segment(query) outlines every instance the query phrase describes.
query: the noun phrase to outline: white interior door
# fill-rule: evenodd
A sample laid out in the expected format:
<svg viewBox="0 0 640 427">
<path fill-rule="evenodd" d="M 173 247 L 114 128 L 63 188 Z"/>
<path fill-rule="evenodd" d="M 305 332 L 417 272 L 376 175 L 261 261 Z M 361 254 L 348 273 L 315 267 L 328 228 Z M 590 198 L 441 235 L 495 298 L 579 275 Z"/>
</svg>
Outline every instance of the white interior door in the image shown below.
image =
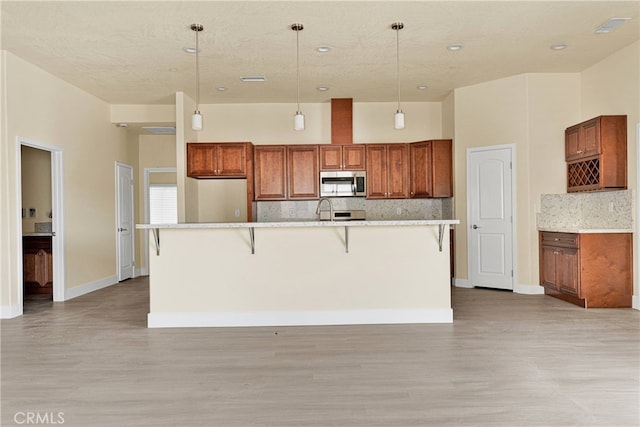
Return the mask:
<svg viewBox="0 0 640 427">
<path fill-rule="evenodd" d="M 473 287 L 477 286 L 513 290 L 514 277 L 513 234 L 513 180 L 512 163 L 514 146 L 495 146 L 467 150 L 467 168 L 468 240 L 469 284 Z"/>
<path fill-rule="evenodd" d="M 117 260 L 118 280 L 122 281 L 134 276 L 135 261 L 134 256 L 134 221 L 133 198 L 133 167 L 120 163 L 116 163 L 116 234 Z"/>
</svg>

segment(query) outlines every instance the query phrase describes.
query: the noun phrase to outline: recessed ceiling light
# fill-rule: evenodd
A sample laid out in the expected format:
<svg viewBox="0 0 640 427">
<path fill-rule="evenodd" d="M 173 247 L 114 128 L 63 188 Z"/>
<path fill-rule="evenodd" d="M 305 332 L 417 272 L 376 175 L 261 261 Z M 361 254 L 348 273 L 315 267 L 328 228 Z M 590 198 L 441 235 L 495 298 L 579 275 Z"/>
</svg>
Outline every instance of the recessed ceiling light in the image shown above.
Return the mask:
<svg viewBox="0 0 640 427">
<path fill-rule="evenodd" d="M 562 50 L 567 48 L 567 45 L 562 43 L 560 44 L 555 44 L 550 46 L 550 49 L 555 50 Z"/>
<path fill-rule="evenodd" d="M 216 88 L 218 91 L 222 92 L 227 90 L 227 88 L 223 86 L 220 86 Z"/>
<path fill-rule="evenodd" d="M 170 68 L 169 71 L 172 72 L 176 72 L 179 70 L 176 68 Z"/>
<path fill-rule="evenodd" d="M 241 79 L 244 82 L 262 82 L 266 81 L 266 77 L 264 76 L 242 76 Z"/>
<path fill-rule="evenodd" d="M 186 53 L 195 54 L 196 52 L 196 48 L 192 47 L 184 47 L 182 50 Z"/>
<path fill-rule="evenodd" d="M 332 49 L 328 46 L 324 46 L 324 45 L 316 48 L 315 50 L 321 53 L 326 53 L 330 51 Z"/>
<path fill-rule="evenodd" d="M 117 126 L 123 128 L 125 128 L 129 125 L 126 123 L 118 123 Z"/>
<path fill-rule="evenodd" d="M 593 32 L 599 34 L 604 33 L 608 33 L 614 30 L 627 21 L 632 18 L 612 18 L 607 21 L 595 29 Z"/>
<path fill-rule="evenodd" d="M 447 46 L 447 49 L 451 51 L 458 51 L 462 49 L 463 47 L 463 45 L 458 43 L 454 43 Z"/>
<path fill-rule="evenodd" d="M 428 86 L 426 85 L 419 85 L 418 84 L 417 89 L 422 90 L 424 90 L 428 88 Z"/>
<path fill-rule="evenodd" d="M 326 86 L 320 85 L 322 86 L 318 86 L 315 88 L 319 91 L 328 91 L 330 87 Z"/>
</svg>

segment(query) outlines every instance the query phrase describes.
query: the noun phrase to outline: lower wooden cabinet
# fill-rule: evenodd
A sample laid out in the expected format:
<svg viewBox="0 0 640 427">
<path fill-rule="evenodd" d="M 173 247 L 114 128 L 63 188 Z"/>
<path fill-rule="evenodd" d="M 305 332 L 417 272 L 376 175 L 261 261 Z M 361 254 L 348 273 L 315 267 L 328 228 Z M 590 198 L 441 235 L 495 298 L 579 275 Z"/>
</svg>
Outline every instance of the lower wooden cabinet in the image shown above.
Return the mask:
<svg viewBox="0 0 640 427">
<path fill-rule="evenodd" d="M 23 274 L 24 294 L 29 295 L 38 294 L 53 295 L 53 275 L 52 252 L 52 246 L 51 237 L 47 236 L 23 236 Z"/>
<path fill-rule="evenodd" d="M 632 233 L 580 233 L 539 232 L 540 266 L 540 281 L 547 294 L 586 308 L 607 307 L 631 307 L 632 297 Z"/>
</svg>

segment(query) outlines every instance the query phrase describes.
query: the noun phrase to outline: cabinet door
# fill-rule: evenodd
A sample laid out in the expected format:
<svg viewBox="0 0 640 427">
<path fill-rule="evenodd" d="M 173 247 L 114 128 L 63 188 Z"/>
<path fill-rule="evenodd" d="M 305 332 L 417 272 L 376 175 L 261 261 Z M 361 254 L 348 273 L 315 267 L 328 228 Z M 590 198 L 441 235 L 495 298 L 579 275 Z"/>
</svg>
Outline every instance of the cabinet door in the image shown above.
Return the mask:
<svg viewBox="0 0 640 427">
<path fill-rule="evenodd" d="M 600 146 L 600 120 L 597 118 L 581 123 L 580 136 L 580 148 L 583 152 L 581 156 L 585 157 L 597 155 L 601 153 Z"/>
<path fill-rule="evenodd" d="M 341 170 L 342 166 L 342 146 L 321 145 L 320 148 L 320 170 L 326 171 Z"/>
<path fill-rule="evenodd" d="M 432 197 L 453 197 L 453 165 L 452 140 L 433 140 L 431 144 L 432 193 Z"/>
<path fill-rule="evenodd" d="M 540 252 L 540 281 L 542 286 L 552 289 L 558 290 L 558 281 L 556 277 L 556 261 L 557 251 L 555 247 L 542 246 Z"/>
<path fill-rule="evenodd" d="M 217 168 L 216 159 L 216 144 L 208 143 L 187 143 L 187 176 L 196 178 L 197 177 L 206 177 L 215 176 Z"/>
<path fill-rule="evenodd" d="M 288 199 L 317 199 L 319 196 L 319 150 L 317 145 L 297 145 L 288 147 L 287 157 L 288 161 Z"/>
<path fill-rule="evenodd" d="M 565 134 L 565 157 L 566 161 L 578 159 L 582 156 L 582 150 L 579 146 L 580 125 L 576 125 L 566 129 Z"/>
<path fill-rule="evenodd" d="M 246 145 L 242 143 L 222 143 L 217 145 L 217 168 L 216 175 L 218 176 L 233 177 L 246 177 Z"/>
<path fill-rule="evenodd" d="M 281 145 L 277 146 L 256 146 L 254 149 L 254 163 L 255 167 L 254 174 L 254 182 L 255 200 L 286 200 L 286 146 Z"/>
<path fill-rule="evenodd" d="M 557 248 L 557 252 L 556 271 L 558 288 L 563 292 L 577 296 L 579 295 L 578 260 L 578 250 L 570 248 Z"/>
<path fill-rule="evenodd" d="M 432 197 L 432 176 L 431 171 L 432 157 L 431 142 L 419 142 L 410 145 L 410 162 L 411 166 L 410 181 L 410 196 L 413 198 L 425 198 Z"/>
<path fill-rule="evenodd" d="M 388 173 L 387 184 L 387 198 L 409 198 L 409 163 L 408 144 L 389 144 L 387 147 L 387 169 Z"/>
<path fill-rule="evenodd" d="M 365 170 L 366 166 L 365 159 L 365 147 L 362 145 L 346 145 L 342 147 L 342 152 L 343 170 Z"/>
<path fill-rule="evenodd" d="M 367 198 L 372 199 L 382 199 L 387 197 L 387 153 L 386 146 L 381 144 L 382 145 L 366 145 L 366 186 Z"/>
</svg>

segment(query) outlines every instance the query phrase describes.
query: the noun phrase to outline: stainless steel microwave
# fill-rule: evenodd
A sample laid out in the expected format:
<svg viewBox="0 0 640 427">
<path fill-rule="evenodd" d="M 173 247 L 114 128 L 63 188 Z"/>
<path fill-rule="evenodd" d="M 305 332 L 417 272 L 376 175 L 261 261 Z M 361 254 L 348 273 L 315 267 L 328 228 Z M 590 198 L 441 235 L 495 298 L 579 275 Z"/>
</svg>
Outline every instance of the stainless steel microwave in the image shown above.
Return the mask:
<svg viewBox="0 0 640 427">
<path fill-rule="evenodd" d="M 366 171 L 327 171 L 325 172 L 320 172 L 320 197 L 366 197 Z"/>
</svg>

